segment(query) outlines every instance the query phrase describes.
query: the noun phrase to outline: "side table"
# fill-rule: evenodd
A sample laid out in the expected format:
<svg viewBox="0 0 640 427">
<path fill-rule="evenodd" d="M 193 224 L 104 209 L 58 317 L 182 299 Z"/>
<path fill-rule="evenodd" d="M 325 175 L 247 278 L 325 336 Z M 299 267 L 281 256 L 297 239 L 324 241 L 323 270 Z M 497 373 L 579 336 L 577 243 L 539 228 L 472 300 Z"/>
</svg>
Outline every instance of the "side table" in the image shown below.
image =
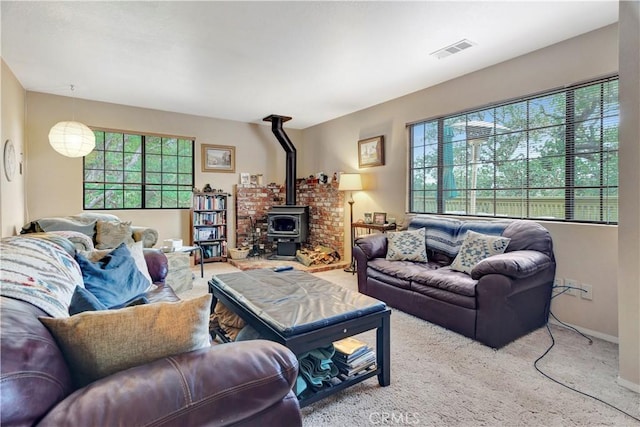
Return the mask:
<svg viewBox="0 0 640 427">
<path fill-rule="evenodd" d="M 355 222 L 351 224 L 351 241 L 355 243 L 355 239 L 360 236 L 364 234 L 370 234 L 374 232 L 386 233 L 388 231 L 392 231 L 396 230 L 396 223 L 391 224 L 387 223 L 383 224 L 379 224 L 359 222 Z M 350 266 L 344 270 L 347 272 L 350 272 L 355 275 L 356 269 L 356 264 L 354 256 L 352 250 L 351 262 Z M 356 237 L 356 230 L 361 231 Z"/>
<path fill-rule="evenodd" d="M 175 248 L 174 252 L 186 252 L 190 254 L 196 251 L 200 251 L 200 255 L 199 258 L 200 262 L 201 278 L 205 277 L 204 276 L 203 269 L 203 258 L 202 247 L 201 247 L 197 245 L 193 246 L 184 246 L 177 248 Z M 194 258 L 195 260 L 195 256 L 194 254 Z"/>
</svg>

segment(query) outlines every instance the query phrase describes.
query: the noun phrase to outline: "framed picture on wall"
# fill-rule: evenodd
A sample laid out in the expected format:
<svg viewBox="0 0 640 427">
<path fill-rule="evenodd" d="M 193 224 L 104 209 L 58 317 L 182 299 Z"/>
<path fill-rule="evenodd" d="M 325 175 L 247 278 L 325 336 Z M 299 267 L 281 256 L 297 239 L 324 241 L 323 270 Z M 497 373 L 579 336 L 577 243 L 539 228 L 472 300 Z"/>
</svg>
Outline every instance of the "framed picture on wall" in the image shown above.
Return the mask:
<svg viewBox="0 0 640 427">
<path fill-rule="evenodd" d="M 201 148 L 202 166 L 202 172 L 226 172 L 235 173 L 235 147 L 233 146 L 212 145 L 206 144 L 202 144 Z"/>
<path fill-rule="evenodd" d="M 360 168 L 379 166 L 384 165 L 384 136 L 383 135 L 358 141 L 358 159 Z"/>
</svg>

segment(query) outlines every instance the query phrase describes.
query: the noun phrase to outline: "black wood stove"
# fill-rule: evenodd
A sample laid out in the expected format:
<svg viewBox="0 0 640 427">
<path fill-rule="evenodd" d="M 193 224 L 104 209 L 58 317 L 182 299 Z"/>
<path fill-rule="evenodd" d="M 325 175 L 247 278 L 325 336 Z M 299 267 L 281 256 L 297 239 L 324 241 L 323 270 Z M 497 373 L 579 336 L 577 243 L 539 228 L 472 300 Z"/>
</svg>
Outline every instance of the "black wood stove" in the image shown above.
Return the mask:
<svg viewBox="0 0 640 427">
<path fill-rule="evenodd" d="M 276 254 L 271 257 L 277 259 L 295 259 L 296 251 L 300 248 L 301 244 L 306 242 L 308 238 L 309 222 L 309 206 L 296 205 L 296 149 L 282 128 L 282 124 L 292 118 L 290 117 L 275 115 L 270 115 L 262 120 L 272 122 L 272 131 L 285 151 L 286 155 L 286 179 L 285 183 L 286 195 L 286 204 L 272 207 L 267 214 L 267 237 L 269 242 L 276 242 Z"/>
</svg>

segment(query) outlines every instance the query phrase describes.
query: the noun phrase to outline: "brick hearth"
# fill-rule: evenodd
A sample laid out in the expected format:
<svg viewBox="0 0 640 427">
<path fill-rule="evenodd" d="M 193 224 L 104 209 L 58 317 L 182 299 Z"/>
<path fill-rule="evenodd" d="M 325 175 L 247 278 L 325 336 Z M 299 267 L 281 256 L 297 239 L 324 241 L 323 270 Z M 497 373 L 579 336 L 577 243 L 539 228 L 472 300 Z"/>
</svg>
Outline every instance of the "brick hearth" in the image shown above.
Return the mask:
<svg viewBox="0 0 640 427">
<path fill-rule="evenodd" d="M 322 245 L 335 249 L 344 262 L 344 193 L 339 191 L 337 182 L 322 184 L 315 181 L 309 182 L 298 180 L 296 184 L 296 204 L 310 206 L 309 237 L 306 246 L 311 247 Z M 260 229 L 259 242 L 269 251 L 273 250 L 273 243 L 267 242 L 267 213 L 272 206 L 285 204 L 286 191 L 284 186 L 272 184 L 267 186 L 247 185 L 237 185 L 235 191 L 236 223 L 236 241 L 238 247 L 246 246 L 252 247 L 251 218 L 255 223 L 254 227 Z"/>
</svg>

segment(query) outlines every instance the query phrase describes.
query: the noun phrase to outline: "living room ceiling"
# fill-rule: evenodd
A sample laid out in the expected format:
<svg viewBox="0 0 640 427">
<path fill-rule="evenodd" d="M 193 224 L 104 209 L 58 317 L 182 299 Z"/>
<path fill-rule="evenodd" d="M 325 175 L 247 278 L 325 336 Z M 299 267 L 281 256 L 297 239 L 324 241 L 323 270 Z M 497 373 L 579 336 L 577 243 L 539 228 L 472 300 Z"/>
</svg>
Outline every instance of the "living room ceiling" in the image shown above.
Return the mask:
<svg viewBox="0 0 640 427">
<path fill-rule="evenodd" d="M 475 1 L 369 2 L 324 1 L 272 2 L 167 1 L 129 2 L 51 2 L 1 1 L 1 56 L 26 90 L 237 121 L 262 123 L 262 118 L 272 113 L 293 116 L 287 127 L 301 129 L 393 99 L 616 22 L 618 18 L 618 1 Z M 464 39 L 476 45 L 441 60 L 429 54 Z"/>
</svg>

